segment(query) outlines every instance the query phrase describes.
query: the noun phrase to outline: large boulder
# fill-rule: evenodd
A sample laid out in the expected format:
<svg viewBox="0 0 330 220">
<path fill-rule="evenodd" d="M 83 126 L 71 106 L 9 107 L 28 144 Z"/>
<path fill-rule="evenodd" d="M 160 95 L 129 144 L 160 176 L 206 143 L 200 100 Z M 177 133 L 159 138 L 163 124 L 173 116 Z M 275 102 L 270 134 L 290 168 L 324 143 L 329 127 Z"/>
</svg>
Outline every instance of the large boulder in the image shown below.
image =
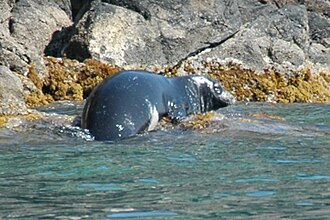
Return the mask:
<svg viewBox="0 0 330 220">
<path fill-rule="evenodd" d="M 235 60 L 250 68 L 260 70 L 273 66 L 280 68 L 284 65 L 289 67 L 296 68 L 304 64 L 306 60 L 305 56 L 308 54 L 310 42 L 308 27 L 308 21 L 306 8 L 301 5 L 287 5 L 279 9 L 271 5 L 258 12 L 259 16 L 247 23 L 242 27 L 236 36 L 224 43 L 197 57 L 198 60 L 202 60 L 215 58 L 218 60 L 226 60 L 230 61 Z"/>
<path fill-rule="evenodd" d="M 330 23 L 329 18 L 330 4 L 327 0 L 307 1 L 302 5 L 299 0 L 248 0 L 244 1 L 232 0 L 217 1 L 213 0 L 202 1 L 194 0 L 166 0 L 162 1 L 144 0 L 103 0 L 91 2 L 90 7 L 77 23 L 73 36 L 62 50 L 68 57 L 83 60 L 87 58 L 96 58 L 121 66 L 129 65 L 146 66 L 180 66 L 192 58 L 196 59 L 200 62 L 205 59 L 214 58 L 218 60 L 241 63 L 250 68 L 260 70 L 273 66 L 280 69 L 284 66 L 295 69 L 307 64 L 318 64 L 329 69 L 330 58 L 329 43 Z M 80 5 L 77 2 L 76 8 Z"/>
<path fill-rule="evenodd" d="M 9 68 L 0 65 L 0 116 L 5 115 L 12 115 L 23 114 L 27 112 L 27 110 L 24 99 L 23 90 L 23 86 L 19 77 L 12 73 Z"/>
<path fill-rule="evenodd" d="M 95 58 L 122 66 L 130 65 L 155 66 L 180 66 L 193 57 L 200 61 L 207 58 L 216 58 L 224 61 L 233 60 L 255 69 L 261 69 L 271 66 L 280 67 L 284 65 L 296 68 L 307 63 L 314 64 L 318 63 L 323 66 L 329 67 L 330 59 L 330 2 L 326 0 L 247 0 L 243 1 L 235 0 L 226 0 L 222 1 L 210 0 L 203 1 L 195 0 L 165 0 L 161 1 L 147 0 L 63 0 L 59 1 L 53 0 L 42 1 L 38 0 L 6 0 L 0 2 L 0 63 L 19 73 L 26 73 L 28 65 L 34 64 L 41 76 L 46 73 L 43 61 L 43 55 L 64 56 L 81 60 L 88 58 Z"/>
<path fill-rule="evenodd" d="M 72 38 L 65 51 L 66 55 L 71 58 L 75 58 L 81 60 L 91 57 L 103 60 L 118 65 L 143 65 L 147 66 L 162 65 L 175 65 L 181 60 L 193 53 L 221 41 L 236 32 L 242 24 L 241 20 L 237 19 L 239 16 L 239 9 L 236 2 L 231 0 L 219 1 L 210 0 L 206 1 L 186 0 L 178 0 L 152 1 L 146 0 L 136 1 L 108 1 L 94 2 L 91 9 L 85 14 L 76 26 L 77 32 Z"/>
<path fill-rule="evenodd" d="M 68 0 L 57 1 L 53 0 L 44 1 L 38 0 L 23 0 L 17 1 L 7 0 L 0 3 L 1 10 L 0 19 L 0 64 L 8 67 L 12 70 L 22 74 L 26 73 L 28 69 L 28 65 L 34 64 L 41 75 L 45 75 L 46 71 L 43 62 L 44 51 L 56 31 L 60 31 L 64 27 L 70 26 L 72 24 L 71 17 L 70 1 Z"/>
</svg>

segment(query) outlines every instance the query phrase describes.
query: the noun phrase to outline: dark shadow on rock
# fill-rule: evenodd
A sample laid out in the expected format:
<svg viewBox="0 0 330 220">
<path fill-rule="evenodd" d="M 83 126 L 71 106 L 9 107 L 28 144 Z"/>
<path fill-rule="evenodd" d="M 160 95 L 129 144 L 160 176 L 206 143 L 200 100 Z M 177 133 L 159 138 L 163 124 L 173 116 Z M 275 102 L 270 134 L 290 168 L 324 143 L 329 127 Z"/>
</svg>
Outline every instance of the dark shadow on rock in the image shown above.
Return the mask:
<svg viewBox="0 0 330 220">
<path fill-rule="evenodd" d="M 88 45 L 81 44 L 80 42 L 74 41 L 73 42 L 72 41 L 66 49 L 65 47 L 65 57 L 72 59 L 75 59 L 81 62 L 83 62 L 85 59 L 92 58 L 92 57 L 87 46 Z"/>
<path fill-rule="evenodd" d="M 79 0 L 70 0 L 71 2 L 72 16 L 74 24 L 75 22 L 76 24 L 89 9 L 90 11 L 92 0 L 83 0 L 85 1 Z"/>
<path fill-rule="evenodd" d="M 145 7 L 141 5 L 141 3 L 129 0 L 102 0 L 102 2 L 103 2 L 118 6 L 123 7 L 130 10 L 134 11 L 138 13 L 144 17 L 144 19 L 149 20 L 150 20 L 151 16 L 150 12 Z"/>
<path fill-rule="evenodd" d="M 63 56 L 63 49 L 69 42 L 72 37 L 76 32 L 76 30 L 74 26 L 71 26 L 67 27 L 61 28 L 63 29 L 59 31 L 55 31 L 52 36 L 51 40 L 47 46 L 45 47 L 44 52 L 45 55 L 48 56 L 60 57 Z"/>
<path fill-rule="evenodd" d="M 51 39 L 49 43 L 45 48 L 44 52 L 45 56 L 63 57 L 64 56 L 71 58 L 77 59 L 80 61 L 86 60 L 84 59 L 89 58 L 92 56 L 88 52 L 87 48 L 75 42 L 71 43 L 70 42 L 73 36 L 77 33 L 76 24 L 91 7 L 92 0 L 85 1 L 77 0 L 71 0 L 72 19 L 74 23 L 72 26 L 67 27 L 63 27 L 62 30 L 54 32 Z M 68 49 L 67 51 L 67 47 L 71 47 Z"/>
<path fill-rule="evenodd" d="M 62 57 L 64 56 L 71 59 L 76 59 L 80 61 L 81 62 L 88 58 L 92 58 L 86 45 L 81 45 L 83 44 L 77 41 L 71 41 L 72 36 L 77 33 L 76 27 L 72 26 L 69 27 L 64 28 L 60 31 L 58 31 L 54 32 L 52 38 L 50 42 L 46 47 L 44 51 L 45 56 Z"/>
</svg>

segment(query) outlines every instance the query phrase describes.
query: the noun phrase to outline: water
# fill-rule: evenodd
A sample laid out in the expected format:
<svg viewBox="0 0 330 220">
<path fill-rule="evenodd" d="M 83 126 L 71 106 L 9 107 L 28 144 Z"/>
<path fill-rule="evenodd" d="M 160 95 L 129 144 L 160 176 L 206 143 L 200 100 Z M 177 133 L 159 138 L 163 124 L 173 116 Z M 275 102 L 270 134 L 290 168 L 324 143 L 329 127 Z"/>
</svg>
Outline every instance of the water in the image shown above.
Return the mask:
<svg viewBox="0 0 330 220">
<path fill-rule="evenodd" d="M 27 126 L 22 129 L 0 129 L 0 217 L 6 219 L 267 219 L 330 219 L 330 105 L 302 104 L 281 105 L 283 104 L 240 103 L 232 107 L 221 110 L 227 117 L 225 127 L 215 132 L 215 128 L 196 131 L 178 129 L 154 132 L 117 143 L 109 143 L 83 140 L 76 130 L 66 131 L 62 129 L 54 128 L 48 130 L 46 126 Z M 81 105 L 69 103 L 61 103 L 42 111 L 73 115 L 81 110 Z M 266 115 L 277 115 L 274 119 Z"/>
</svg>

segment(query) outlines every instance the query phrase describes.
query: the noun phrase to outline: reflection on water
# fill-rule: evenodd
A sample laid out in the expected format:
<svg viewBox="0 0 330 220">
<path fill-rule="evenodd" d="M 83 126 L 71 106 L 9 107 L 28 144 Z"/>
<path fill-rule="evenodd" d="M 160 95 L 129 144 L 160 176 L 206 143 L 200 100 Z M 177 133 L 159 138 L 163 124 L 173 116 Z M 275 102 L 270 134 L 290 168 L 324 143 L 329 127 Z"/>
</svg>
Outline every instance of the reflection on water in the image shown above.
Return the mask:
<svg viewBox="0 0 330 220">
<path fill-rule="evenodd" d="M 0 130 L 0 218 L 11 219 L 129 219 L 133 218 L 148 219 L 266 219 L 327 219 L 330 215 L 330 105 L 316 105 L 302 104 L 288 105 L 251 103 L 247 105 L 241 104 L 222 110 L 231 126 L 213 133 L 184 130 L 159 131 L 115 143 L 87 141 L 69 132 L 58 132 L 55 128 L 50 130 L 30 127 L 25 130 Z M 73 114 L 79 112 L 81 106 L 71 105 L 61 105 L 47 111 Z M 281 117 L 286 120 L 276 120 L 250 116 L 260 112 Z"/>
</svg>

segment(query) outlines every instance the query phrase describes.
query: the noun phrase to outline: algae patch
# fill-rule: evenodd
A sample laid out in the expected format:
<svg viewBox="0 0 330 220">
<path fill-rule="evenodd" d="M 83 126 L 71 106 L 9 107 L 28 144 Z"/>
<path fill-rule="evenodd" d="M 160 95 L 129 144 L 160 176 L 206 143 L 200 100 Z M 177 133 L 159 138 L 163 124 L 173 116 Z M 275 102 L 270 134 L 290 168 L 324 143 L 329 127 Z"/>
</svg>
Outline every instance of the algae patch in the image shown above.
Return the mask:
<svg viewBox="0 0 330 220">
<path fill-rule="evenodd" d="M 0 118 L 0 128 L 3 127 L 7 127 L 9 124 L 11 127 L 15 126 L 13 122 L 12 124 L 12 120 L 20 121 L 18 122 L 20 123 L 23 121 L 32 121 L 37 120 L 42 118 L 42 116 L 40 113 L 36 112 L 30 112 L 30 113 L 22 115 L 1 115 Z"/>
<path fill-rule="evenodd" d="M 308 68 L 303 69 L 299 71 L 294 71 L 283 73 L 278 72 L 274 69 L 267 69 L 262 72 L 257 72 L 249 69 L 245 69 L 237 65 L 225 66 L 220 65 L 217 63 L 208 63 L 203 63 L 208 75 L 222 83 L 226 89 L 230 91 L 234 94 L 238 101 L 253 101 L 264 102 L 287 103 L 299 102 L 322 103 L 330 102 L 330 73 L 326 72 L 314 73 Z"/>
<path fill-rule="evenodd" d="M 326 72 L 312 73 L 309 67 L 298 71 L 280 72 L 272 68 L 259 72 L 244 68 L 236 64 L 231 64 L 223 65 L 214 61 L 205 61 L 200 63 L 198 69 L 188 63 L 184 65 L 183 70 L 185 74 L 206 74 L 222 83 L 226 89 L 232 93 L 238 101 L 252 101 L 263 102 L 286 103 L 300 102 L 323 103 L 330 102 L 330 73 Z M 41 80 L 32 64 L 29 69 L 28 78 L 33 82 L 37 89 L 26 96 L 26 102 L 29 107 L 44 105 L 57 100 L 81 100 L 87 97 L 94 87 L 106 77 L 114 74 L 124 69 L 117 66 L 113 66 L 94 59 L 88 59 L 82 63 L 75 60 L 64 58 L 45 57 L 45 63 L 48 70 L 48 76 Z M 167 67 L 163 69 L 157 69 L 157 72 L 162 72 L 169 77 L 178 76 L 178 69 L 174 67 Z"/>
<path fill-rule="evenodd" d="M 26 102 L 29 107 L 44 105 L 59 100 L 82 100 L 87 97 L 94 87 L 106 77 L 114 74 L 120 71 L 122 69 L 93 59 L 88 59 L 83 63 L 78 62 L 78 61 L 65 58 L 44 57 L 44 59 L 48 71 L 48 75 L 45 79 L 40 79 L 33 65 L 29 67 L 28 77 L 34 84 L 37 88 L 37 91 L 32 92 L 26 96 Z"/>
</svg>

